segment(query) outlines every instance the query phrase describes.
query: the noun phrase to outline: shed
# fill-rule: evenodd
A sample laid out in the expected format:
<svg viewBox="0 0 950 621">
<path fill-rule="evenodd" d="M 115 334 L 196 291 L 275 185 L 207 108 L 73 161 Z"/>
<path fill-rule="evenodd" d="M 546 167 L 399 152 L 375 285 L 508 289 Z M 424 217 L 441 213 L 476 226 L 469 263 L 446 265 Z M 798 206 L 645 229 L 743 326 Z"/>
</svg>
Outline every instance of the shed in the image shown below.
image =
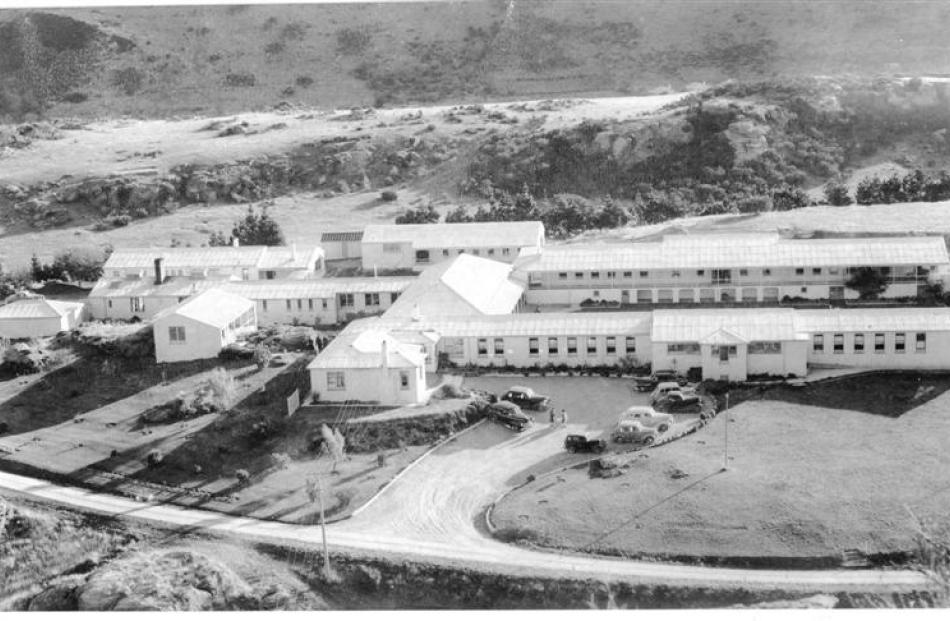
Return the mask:
<svg viewBox="0 0 950 621">
<path fill-rule="evenodd" d="M 49 300 L 41 297 L 30 297 L 15 300 L 0 306 L 0 337 L 14 339 L 47 336 L 75 328 L 82 320 L 84 315 L 84 304 L 80 302 L 69 302 Z"/>
<path fill-rule="evenodd" d="M 157 314 L 153 321 L 156 358 L 157 362 L 176 362 L 216 357 L 223 347 L 235 341 L 239 335 L 255 330 L 257 326 L 255 303 L 249 299 L 217 289 L 211 289 L 194 296 L 175 306 L 164 310 Z"/>
<path fill-rule="evenodd" d="M 326 260 L 354 259 L 362 257 L 362 247 L 363 231 L 349 231 L 347 232 L 329 232 L 321 234 L 321 242 L 320 244 L 324 251 Z"/>
</svg>

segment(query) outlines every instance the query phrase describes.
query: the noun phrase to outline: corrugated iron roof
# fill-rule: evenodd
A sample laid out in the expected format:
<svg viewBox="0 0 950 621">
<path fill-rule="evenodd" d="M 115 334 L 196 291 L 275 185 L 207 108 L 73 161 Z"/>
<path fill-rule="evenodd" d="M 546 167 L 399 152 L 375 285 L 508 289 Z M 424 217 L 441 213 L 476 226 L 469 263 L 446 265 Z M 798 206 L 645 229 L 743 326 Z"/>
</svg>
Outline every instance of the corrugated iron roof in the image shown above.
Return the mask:
<svg viewBox="0 0 950 621">
<path fill-rule="evenodd" d="M 217 289 L 209 289 L 190 298 L 173 307 L 161 311 L 155 315 L 153 322 L 157 323 L 173 316 L 183 316 L 202 323 L 219 328 L 223 328 L 249 310 L 255 308 L 254 302 L 238 295 Z"/>
<path fill-rule="evenodd" d="M 797 325 L 800 331 L 810 333 L 850 332 L 950 331 L 950 309 L 943 307 L 937 308 L 890 308 L 798 310 L 796 316 Z"/>
<path fill-rule="evenodd" d="M 381 326 L 396 334 L 402 331 L 434 331 L 444 337 L 495 337 L 518 336 L 556 336 L 645 335 L 651 332 L 652 312 L 578 312 L 574 313 L 524 313 L 473 318 L 422 317 L 418 322 L 408 319 L 394 319 L 384 316 L 378 320 Z"/>
<path fill-rule="evenodd" d="M 351 231 L 349 232 L 333 232 L 323 233 L 321 236 L 321 242 L 334 242 L 357 241 L 363 240 L 363 231 Z"/>
<path fill-rule="evenodd" d="M 387 353 L 387 366 L 395 368 L 417 367 L 425 364 L 425 354 L 419 345 L 404 343 L 378 327 L 365 327 L 361 330 L 346 330 L 339 335 L 308 365 L 308 369 L 332 369 L 379 368 L 383 367 L 382 349 L 385 341 Z"/>
<path fill-rule="evenodd" d="M 699 342 L 713 337 L 717 332 L 724 330 L 748 341 L 783 341 L 800 340 L 795 319 L 795 311 L 791 309 L 666 309 L 653 311 L 651 338 L 652 342 Z"/>
<path fill-rule="evenodd" d="M 108 259 L 103 268 L 106 273 L 110 270 L 153 270 L 155 258 L 162 258 L 165 269 L 204 268 L 292 268 L 297 267 L 304 268 L 312 262 L 314 258 L 324 255 L 320 247 L 298 248 L 283 246 L 217 246 L 194 248 L 184 247 L 166 248 L 124 248 L 115 250 Z"/>
<path fill-rule="evenodd" d="M 451 223 L 394 225 L 369 225 L 365 228 L 362 243 L 411 243 L 416 248 L 468 248 L 491 247 L 520 247 L 537 245 L 543 235 L 543 226 L 540 221 L 523 222 Z"/>
<path fill-rule="evenodd" d="M 548 246 L 539 255 L 519 260 L 518 267 L 527 271 L 546 271 L 703 268 L 860 266 L 905 265 L 938 265 L 950 262 L 943 237 L 908 237 L 785 239 L 775 234 L 704 234 L 667 236 L 661 242 L 585 245 Z"/>
<path fill-rule="evenodd" d="M 415 282 L 416 278 L 390 277 L 380 277 L 378 278 L 335 278 L 304 280 L 276 280 L 236 281 L 228 283 L 222 289 L 252 299 L 285 299 L 330 298 L 339 293 L 371 293 L 400 292 L 406 289 Z"/>
<path fill-rule="evenodd" d="M 25 319 L 58 318 L 84 306 L 82 302 L 68 302 L 49 300 L 42 298 L 27 298 L 14 301 L 4 305 L 0 306 L 0 319 Z"/>
</svg>

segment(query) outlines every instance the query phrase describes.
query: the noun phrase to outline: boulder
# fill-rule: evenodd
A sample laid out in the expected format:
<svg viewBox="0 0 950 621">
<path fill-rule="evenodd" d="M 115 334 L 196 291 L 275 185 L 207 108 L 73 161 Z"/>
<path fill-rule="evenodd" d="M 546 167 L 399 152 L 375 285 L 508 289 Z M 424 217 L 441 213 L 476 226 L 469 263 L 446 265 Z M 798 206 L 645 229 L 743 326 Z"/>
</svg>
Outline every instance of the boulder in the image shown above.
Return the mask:
<svg viewBox="0 0 950 621">
<path fill-rule="evenodd" d="M 84 578 L 73 576 L 62 582 L 48 587 L 32 598 L 28 607 L 28 611 L 78 611 L 78 590 L 84 582 Z"/>
</svg>

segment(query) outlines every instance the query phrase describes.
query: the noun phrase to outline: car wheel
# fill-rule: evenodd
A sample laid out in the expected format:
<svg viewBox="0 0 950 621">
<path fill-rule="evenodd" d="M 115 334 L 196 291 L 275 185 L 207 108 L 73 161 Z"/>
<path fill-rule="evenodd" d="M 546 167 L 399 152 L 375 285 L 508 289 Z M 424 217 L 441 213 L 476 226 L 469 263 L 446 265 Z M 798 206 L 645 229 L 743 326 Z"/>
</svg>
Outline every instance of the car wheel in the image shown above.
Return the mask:
<svg viewBox="0 0 950 621">
<path fill-rule="evenodd" d="M 643 444 L 646 445 L 650 445 L 654 443 L 655 438 L 652 436 L 648 436 L 643 440 Z"/>
<path fill-rule="evenodd" d="M 597 453 L 602 453 L 606 450 L 606 446 L 604 445 L 598 445 L 597 450 L 596 448 Z"/>
<path fill-rule="evenodd" d="M 664 433 L 669 430 L 669 425 L 665 423 L 663 423 L 659 425 L 657 429 L 658 429 L 659 433 Z"/>
<path fill-rule="evenodd" d="M 577 452 L 577 447 L 573 446 L 571 446 L 567 448 L 568 452 L 572 453 L 572 454 Z"/>
</svg>

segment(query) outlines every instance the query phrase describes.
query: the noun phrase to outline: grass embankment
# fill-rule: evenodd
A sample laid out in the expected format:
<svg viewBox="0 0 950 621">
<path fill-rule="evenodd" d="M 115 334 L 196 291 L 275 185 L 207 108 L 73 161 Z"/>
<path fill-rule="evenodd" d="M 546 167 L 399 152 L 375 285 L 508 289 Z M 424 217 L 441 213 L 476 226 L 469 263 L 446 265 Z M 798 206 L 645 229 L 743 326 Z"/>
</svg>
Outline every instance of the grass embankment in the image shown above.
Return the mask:
<svg viewBox="0 0 950 621">
<path fill-rule="evenodd" d="M 586 471 L 567 471 L 522 487 L 498 503 L 492 518 L 498 527 L 536 545 L 626 556 L 668 558 L 740 565 L 835 566 L 845 549 L 857 549 L 882 562 L 913 550 L 917 525 L 914 515 L 924 518 L 944 515 L 950 505 L 950 460 L 944 447 L 950 423 L 945 414 L 950 377 L 901 374 L 878 374 L 829 382 L 802 389 L 784 387 L 733 395 L 733 402 L 746 398 L 691 437 L 646 452 L 623 477 L 592 480 Z M 726 424 L 728 428 L 728 469 L 722 472 Z"/>
</svg>

